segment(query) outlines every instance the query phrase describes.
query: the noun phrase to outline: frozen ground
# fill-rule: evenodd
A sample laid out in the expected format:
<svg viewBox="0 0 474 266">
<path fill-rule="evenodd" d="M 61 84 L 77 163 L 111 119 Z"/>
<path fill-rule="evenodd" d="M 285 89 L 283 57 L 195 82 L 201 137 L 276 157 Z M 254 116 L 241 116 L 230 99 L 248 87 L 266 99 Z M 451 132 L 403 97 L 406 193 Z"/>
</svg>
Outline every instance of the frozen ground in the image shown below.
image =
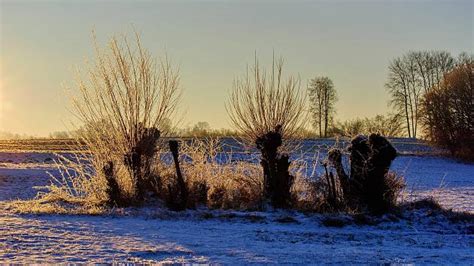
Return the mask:
<svg viewBox="0 0 474 266">
<path fill-rule="evenodd" d="M 238 264 L 247 263 L 409 263 L 432 264 L 471 264 L 474 259 L 474 225 L 471 220 L 466 222 L 453 222 L 443 216 L 434 214 L 428 210 L 419 210 L 408 216 L 387 216 L 378 220 L 375 225 L 358 225 L 347 217 L 337 218 L 350 220 L 347 225 L 340 228 L 323 226 L 327 217 L 286 212 L 242 213 L 199 210 L 179 214 L 156 210 L 141 210 L 139 215 L 133 215 L 137 211 L 132 209 L 125 210 L 122 215 L 101 217 L 87 216 L 17 215 L 7 208 L 7 201 L 20 198 L 24 200 L 35 196 L 34 186 L 48 184 L 48 177 L 44 172 L 52 167 L 53 154 L 28 152 L 0 152 L 0 262 L 102 262 L 169 262 Z M 396 159 L 392 168 L 405 174 L 409 188 L 415 196 L 431 195 L 438 199 L 443 206 L 461 211 L 474 212 L 474 165 L 458 163 L 454 160 L 438 157 L 401 156 Z"/>
</svg>

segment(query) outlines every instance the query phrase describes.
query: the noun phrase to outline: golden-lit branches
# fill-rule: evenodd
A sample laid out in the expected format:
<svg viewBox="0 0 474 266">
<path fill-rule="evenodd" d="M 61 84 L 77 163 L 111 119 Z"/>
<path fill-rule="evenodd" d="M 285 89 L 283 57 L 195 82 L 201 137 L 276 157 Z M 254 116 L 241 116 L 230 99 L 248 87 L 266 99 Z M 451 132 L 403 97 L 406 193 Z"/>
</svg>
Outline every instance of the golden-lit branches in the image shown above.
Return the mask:
<svg viewBox="0 0 474 266">
<path fill-rule="evenodd" d="M 273 130 L 279 125 L 282 127 L 282 134 L 284 138 L 289 138 L 293 137 L 303 128 L 305 113 L 305 97 L 303 93 L 300 89 L 300 79 L 293 76 L 289 76 L 283 79 L 283 59 L 273 60 L 271 71 L 268 73 L 260 66 L 258 60 L 255 58 L 255 65 L 247 73 L 247 75 L 234 81 L 232 92 L 226 106 L 230 118 L 233 125 L 242 135 L 245 139 L 253 141 L 258 137 Z"/>
<path fill-rule="evenodd" d="M 79 142 L 87 144 L 90 162 L 94 167 L 96 179 L 104 179 L 104 167 L 112 166 L 111 170 L 126 199 L 140 199 L 144 193 L 141 188 L 152 178 L 151 174 L 156 145 L 156 141 L 163 132 L 162 126 L 169 122 L 175 111 L 180 98 L 179 72 L 173 68 L 167 57 L 156 59 L 142 46 L 139 35 L 135 33 L 135 40 L 131 42 L 124 36 L 120 38 L 113 37 L 105 50 L 100 48 L 94 35 L 95 53 L 95 58 L 88 66 L 86 76 L 78 74 L 77 82 L 78 92 L 73 98 L 74 113 L 83 125 L 78 134 Z"/>
<path fill-rule="evenodd" d="M 150 53 L 142 47 L 139 35 L 135 33 L 135 43 L 131 43 L 125 36 L 121 38 L 113 37 L 106 50 L 101 50 L 95 40 L 95 62 L 87 71 L 89 76 L 87 80 L 79 76 L 78 83 L 80 95 L 73 98 L 75 114 L 84 125 L 89 134 L 83 135 L 87 143 L 97 144 L 106 141 L 108 147 L 107 154 L 119 152 L 121 155 L 135 146 L 145 133 L 143 129 L 155 127 L 159 129 L 164 120 L 171 117 L 176 109 L 180 97 L 179 74 L 171 65 L 167 57 L 158 61 L 152 57 Z M 92 149 L 97 146 L 92 145 Z"/>
</svg>

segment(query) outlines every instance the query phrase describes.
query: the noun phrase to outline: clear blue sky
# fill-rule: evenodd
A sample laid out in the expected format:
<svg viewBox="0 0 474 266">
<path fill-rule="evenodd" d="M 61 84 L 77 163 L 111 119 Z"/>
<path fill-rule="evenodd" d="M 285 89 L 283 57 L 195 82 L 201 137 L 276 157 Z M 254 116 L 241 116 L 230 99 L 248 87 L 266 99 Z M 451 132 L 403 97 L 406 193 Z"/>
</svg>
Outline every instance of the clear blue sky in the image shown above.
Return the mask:
<svg viewBox="0 0 474 266">
<path fill-rule="evenodd" d="M 144 46 L 157 56 L 166 52 L 180 68 L 184 93 L 181 110 L 185 111 L 184 126 L 200 121 L 208 121 L 213 128 L 229 127 L 224 103 L 234 78 L 244 73 L 247 63 L 252 63 L 255 50 L 263 63 L 270 63 L 273 50 L 285 58 L 287 72 L 300 75 L 304 89 L 309 78 L 326 74 L 333 80 L 339 95 L 337 106 L 338 120 L 387 112 L 388 96 L 384 87 L 388 64 L 391 59 L 410 50 L 443 49 L 455 55 L 462 51 L 473 52 L 474 11 L 472 1 L 256 1 L 111 1 L 0 1 L 0 130 L 42 136 L 52 131 L 63 130 L 70 119 L 69 102 L 64 91 L 64 84 L 73 84 L 73 67 L 83 65 L 84 60 L 92 54 L 91 31 L 95 28 L 101 44 L 116 33 L 131 32 L 133 26 L 141 33 Z"/>
</svg>

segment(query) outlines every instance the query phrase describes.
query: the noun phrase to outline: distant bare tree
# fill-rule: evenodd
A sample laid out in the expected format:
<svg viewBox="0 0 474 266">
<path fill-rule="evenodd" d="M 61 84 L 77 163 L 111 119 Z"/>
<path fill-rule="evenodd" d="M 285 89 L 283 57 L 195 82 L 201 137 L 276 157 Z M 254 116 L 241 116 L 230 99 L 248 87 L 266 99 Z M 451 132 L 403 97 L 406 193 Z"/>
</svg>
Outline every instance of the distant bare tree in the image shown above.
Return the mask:
<svg viewBox="0 0 474 266">
<path fill-rule="evenodd" d="M 448 52 L 444 51 L 420 51 L 416 52 L 411 52 L 410 54 L 413 58 L 417 66 L 417 74 L 419 82 L 419 86 L 421 86 L 422 90 L 422 94 L 425 95 L 438 86 L 442 79 L 445 73 L 454 68 L 455 62 L 454 58 Z M 428 116 L 423 118 L 428 124 L 432 118 L 431 116 Z"/>
<path fill-rule="evenodd" d="M 198 121 L 194 126 L 183 129 L 180 133 L 181 136 L 196 137 L 204 137 L 211 136 L 215 135 L 215 130 L 211 129 L 211 128 L 208 122 L 202 121 Z"/>
<path fill-rule="evenodd" d="M 402 113 L 406 121 L 406 128 L 408 135 L 408 137 L 412 137 L 410 114 L 412 113 L 408 110 L 412 107 L 411 100 L 411 95 L 409 92 L 408 80 L 408 76 L 405 70 L 404 61 L 400 58 L 396 58 L 390 63 L 389 68 L 389 74 L 388 81 L 386 85 L 391 95 L 391 99 L 390 104 L 395 108 L 397 112 Z"/>
<path fill-rule="evenodd" d="M 23 139 L 32 138 L 34 137 L 29 137 L 25 135 L 22 135 L 5 131 L 0 131 L 0 140 L 12 140 Z"/>
<path fill-rule="evenodd" d="M 454 67 L 455 61 L 453 57 L 448 52 L 444 51 L 419 51 L 415 52 L 411 52 L 409 53 L 413 58 L 417 66 L 418 76 L 420 83 L 419 85 L 423 88 L 423 92 L 427 93 L 435 86 L 439 84 L 444 74 L 450 70 Z"/>
<path fill-rule="evenodd" d="M 442 80 L 443 74 L 451 70 L 454 66 L 455 61 L 449 53 L 444 51 L 411 51 L 401 57 L 396 58 L 390 63 L 388 79 L 386 86 L 391 96 L 391 104 L 399 114 L 403 116 L 406 123 L 406 130 L 409 137 L 417 137 L 419 130 L 419 122 L 421 117 L 420 106 L 423 95 L 427 93 Z"/>
<path fill-rule="evenodd" d="M 460 53 L 456 61 L 455 60 L 455 65 L 458 66 L 463 66 L 467 65 L 472 64 L 474 63 L 474 54 L 470 54 L 466 52 L 461 52 L 463 53 Z"/>
<path fill-rule="evenodd" d="M 311 79 L 311 80 L 308 86 L 308 91 L 310 102 L 310 110 L 313 120 L 315 128 L 319 130 L 319 137 L 328 137 L 328 129 L 333 120 L 335 109 L 334 105 L 337 100 L 337 94 L 333 84 L 332 80 L 327 77 L 318 77 Z"/>
</svg>

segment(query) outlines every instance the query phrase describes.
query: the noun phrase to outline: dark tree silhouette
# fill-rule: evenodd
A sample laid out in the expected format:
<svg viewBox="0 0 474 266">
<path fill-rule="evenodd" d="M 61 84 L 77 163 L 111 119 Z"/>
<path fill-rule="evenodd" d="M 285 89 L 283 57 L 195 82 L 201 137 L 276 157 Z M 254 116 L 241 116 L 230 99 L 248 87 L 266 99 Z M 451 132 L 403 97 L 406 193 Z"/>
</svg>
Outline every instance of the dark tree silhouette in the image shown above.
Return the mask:
<svg viewBox="0 0 474 266">
<path fill-rule="evenodd" d="M 187 208 L 186 207 L 188 196 L 188 191 L 186 183 L 183 177 L 179 163 L 179 145 L 178 141 L 174 140 L 169 140 L 169 147 L 172 154 L 175 166 L 176 174 L 176 183 L 168 184 L 168 195 L 167 204 L 170 209 L 176 211 L 181 211 Z"/>
<path fill-rule="evenodd" d="M 310 83 L 308 86 L 308 91 L 310 102 L 310 110 L 314 124 L 315 128 L 319 130 L 319 137 L 327 137 L 329 127 L 332 122 L 335 111 L 334 105 L 337 100 L 337 95 L 332 80 L 327 77 L 318 77 L 311 79 Z"/>
<path fill-rule="evenodd" d="M 261 162 L 264 172 L 264 183 L 266 196 L 270 199 L 273 206 L 279 208 L 284 208 L 289 207 L 291 203 L 290 200 L 290 189 L 293 183 L 293 176 L 290 175 L 289 170 L 290 163 L 288 154 L 279 154 L 278 149 L 282 144 L 281 126 L 277 126 L 274 131 L 271 131 L 257 138 L 256 142 L 257 148 L 261 151 L 262 157 Z"/>
<path fill-rule="evenodd" d="M 388 211 L 394 205 L 396 193 L 392 193 L 396 188 L 392 187 L 399 184 L 391 183 L 389 169 L 392 162 L 396 157 L 397 153 L 395 149 L 386 138 L 378 134 L 372 134 L 368 137 L 361 135 L 356 137 L 352 140 L 349 148 L 351 169 L 350 176 L 346 174 L 342 164 L 342 155 L 340 149 L 332 149 L 329 153 L 328 159 L 335 168 L 340 182 L 345 202 L 353 209 L 362 209 L 366 208 L 370 211 L 377 214 Z"/>
</svg>

